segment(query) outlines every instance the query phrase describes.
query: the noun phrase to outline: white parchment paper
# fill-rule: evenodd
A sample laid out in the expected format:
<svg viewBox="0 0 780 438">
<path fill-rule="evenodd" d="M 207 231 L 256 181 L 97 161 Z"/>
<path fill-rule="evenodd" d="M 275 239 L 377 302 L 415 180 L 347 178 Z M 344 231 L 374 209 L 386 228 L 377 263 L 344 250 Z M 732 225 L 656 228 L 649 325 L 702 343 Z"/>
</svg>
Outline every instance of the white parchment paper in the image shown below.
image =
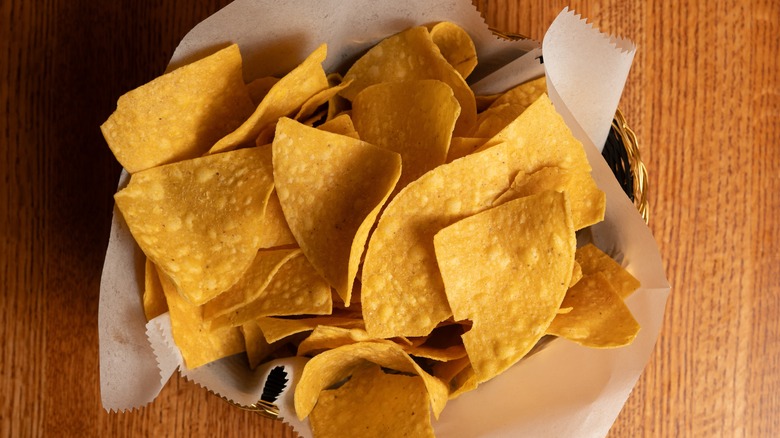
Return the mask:
<svg viewBox="0 0 780 438">
<path fill-rule="evenodd" d="M 631 346 L 612 350 L 593 350 L 559 339 L 495 379 L 449 403 L 434 427 L 438 436 L 602 436 L 607 433 L 651 355 L 660 327 L 669 290 L 654 238 L 600 156 L 593 138 L 610 124 L 633 57 L 633 44 L 618 38 L 604 36 L 566 9 L 552 25 L 543 45 L 544 65 L 538 63 L 539 45 L 533 41 L 509 42 L 494 37 L 469 0 L 405 1 L 306 1 L 238 0 L 192 29 L 174 53 L 169 70 L 205 55 L 230 42 L 237 42 L 245 59 L 245 79 L 288 72 L 323 41 L 330 46 L 325 70 L 339 70 L 381 39 L 412 26 L 445 20 L 460 24 L 474 39 L 480 61 L 474 86 L 482 92 L 501 91 L 530 78 L 546 74 L 553 103 L 586 149 L 596 182 L 607 195 L 606 220 L 592 228 L 592 238 L 598 246 L 621 259 L 628 270 L 643 284 L 626 302 L 643 328 Z M 119 411 L 141 407 L 153 400 L 176 368 L 191 380 L 228 399 L 247 404 L 258 398 L 271 364 L 250 373 L 235 356 L 195 370 L 186 370 L 170 337 L 170 321 L 165 314 L 146 324 L 139 295 L 143 282 L 143 258 L 119 213 L 115 212 L 101 283 L 99 326 L 100 338 L 101 394 L 104 408 Z M 613 59 L 607 72 L 598 72 L 608 89 L 597 105 L 573 90 L 584 77 L 589 88 L 596 74 L 577 70 L 585 53 L 586 59 Z M 292 391 L 303 363 L 293 358 L 283 364 L 292 381 L 278 402 L 283 415 L 302 436 L 311 436 L 306 422 L 296 421 L 292 407 Z M 127 183 L 124 174 L 119 187 Z"/>
</svg>

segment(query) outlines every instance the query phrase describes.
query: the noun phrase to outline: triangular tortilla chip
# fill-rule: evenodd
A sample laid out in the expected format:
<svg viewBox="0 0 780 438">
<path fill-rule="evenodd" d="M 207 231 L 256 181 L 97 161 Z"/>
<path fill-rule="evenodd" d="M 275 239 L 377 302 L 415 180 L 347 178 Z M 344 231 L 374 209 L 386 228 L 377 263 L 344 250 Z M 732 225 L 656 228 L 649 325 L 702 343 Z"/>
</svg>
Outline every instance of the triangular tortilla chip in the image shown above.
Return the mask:
<svg viewBox="0 0 780 438">
<path fill-rule="evenodd" d="M 287 222 L 302 250 L 314 267 L 337 291 L 344 302 L 349 305 L 353 284 L 369 232 L 381 208 L 398 180 L 401 169 L 401 157 L 397 154 L 352 138 L 307 127 L 286 117 L 279 121 L 273 145 L 274 173 L 277 191 Z"/>
<path fill-rule="evenodd" d="M 246 149 L 223 154 L 207 156 L 150 169 L 134 174 L 126 188 L 115 194 L 114 198 L 137 243 L 158 268 L 170 276 L 180 292 L 193 304 L 200 305 L 217 296 L 239 280 L 254 258 L 261 242 L 259 234 L 267 201 L 273 187 L 271 149 L 267 147 Z"/>
</svg>

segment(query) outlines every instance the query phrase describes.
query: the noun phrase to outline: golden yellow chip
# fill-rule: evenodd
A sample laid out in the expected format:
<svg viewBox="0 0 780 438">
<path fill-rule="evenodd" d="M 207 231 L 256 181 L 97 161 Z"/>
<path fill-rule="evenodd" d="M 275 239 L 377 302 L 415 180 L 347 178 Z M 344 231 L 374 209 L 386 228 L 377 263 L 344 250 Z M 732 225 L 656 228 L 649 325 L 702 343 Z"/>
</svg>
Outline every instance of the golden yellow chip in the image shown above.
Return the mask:
<svg viewBox="0 0 780 438">
<path fill-rule="evenodd" d="M 581 229 L 599 222 L 603 219 L 606 202 L 606 194 L 599 189 L 588 170 L 581 168 L 564 169 L 557 167 L 543 167 L 531 173 L 518 173 L 511 187 L 495 201 L 493 205 L 499 205 L 503 202 L 547 190 L 551 190 L 568 193 L 571 205 L 574 224 L 577 230 Z"/>
<path fill-rule="evenodd" d="M 474 152 L 488 140 L 488 138 L 460 137 L 453 137 L 451 142 L 446 161 L 448 163 L 460 158 L 461 158 Z"/>
<path fill-rule="evenodd" d="M 431 79 L 439 80 L 449 85 L 461 107 L 461 111 L 455 129 L 455 135 L 467 135 L 473 128 L 476 117 L 476 105 L 473 93 L 461 75 L 444 58 L 425 27 L 413 27 L 380 42 L 354 63 L 344 77 L 345 81 L 355 81 L 340 94 L 352 101 L 364 88 L 379 83 Z"/>
<path fill-rule="evenodd" d="M 171 328 L 174 341 L 180 352 L 187 368 L 193 369 L 219 359 L 245 351 L 245 343 L 239 328 L 210 329 L 209 324 L 202 319 L 200 309 L 182 297 L 169 277 L 160 271 L 159 276 L 167 302 L 171 323 Z"/>
<path fill-rule="evenodd" d="M 284 216 L 277 193 L 273 191 L 270 196 L 267 205 L 261 228 L 259 231 L 260 235 L 260 248 L 273 248 L 283 246 L 293 246 L 297 244 Z"/>
<path fill-rule="evenodd" d="M 547 329 L 547 333 L 565 338 L 587 347 L 604 348 L 618 347 L 630 344 L 636 336 L 640 327 L 629 310 L 603 273 L 599 272 L 582 277 L 580 281 L 567 292 L 561 306 L 565 308 L 572 307 L 571 312 L 557 315 Z"/>
<path fill-rule="evenodd" d="M 353 124 L 350 114 L 344 113 L 328 120 L 316 128 L 329 132 L 337 134 L 344 135 L 357 139 L 360 139 L 359 135 Z"/>
<path fill-rule="evenodd" d="M 117 159 L 128 172 L 133 173 L 160 165 L 197 157 L 204 153 L 218 140 L 238 127 L 251 114 L 254 107 L 243 80 L 241 56 L 237 45 L 232 45 L 205 58 L 161 76 L 119 98 L 116 110 L 100 128 L 109 146 Z"/>
<path fill-rule="evenodd" d="M 145 316 L 148 321 L 168 311 L 167 304 L 157 270 L 149 258 L 146 258 L 145 267 L 145 284 L 143 296 L 143 304 Z"/>
<path fill-rule="evenodd" d="M 127 187 L 116 194 L 114 198 L 137 243 L 158 268 L 169 275 L 180 292 L 193 304 L 200 305 L 215 297 L 237 282 L 254 259 L 261 240 L 257 231 L 262 224 L 266 204 L 273 187 L 271 148 L 251 148 L 218 155 L 208 156 L 149 169 L 133 175 Z"/>
<path fill-rule="evenodd" d="M 407 186 L 387 206 L 369 243 L 362 271 L 362 296 L 363 314 L 367 330 L 372 336 L 383 338 L 398 336 L 424 336 L 430 333 L 437 324 L 452 316 L 436 261 L 432 237 L 441 229 L 463 218 L 489 208 L 492 201 L 509 186 L 509 162 L 505 148 L 498 147 L 438 167 Z"/>
<path fill-rule="evenodd" d="M 471 135 L 472 137 L 483 138 L 491 138 L 498 134 L 505 127 L 519 116 L 526 108 L 516 104 L 507 103 L 497 106 L 492 106 L 478 115 L 475 130 Z"/>
<path fill-rule="evenodd" d="M 478 376 L 477 376 L 473 367 L 469 364 L 450 381 L 450 392 L 449 399 L 452 400 L 467 392 L 471 391 L 477 388 L 479 384 Z"/>
<path fill-rule="evenodd" d="M 352 101 L 352 119 L 361 139 L 367 142 L 399 153 L 402 158 L 402 173 L 394 192 L 397 192 L 408 184 L 435 167 L 445 163 L 453 128 L 460 112 L 460 107 L 449 85 L 437 80 L 418 80 L 416 81 L 392 82 L 382 83 L 366 87 Z"/>
<path fill-rule="evenodd" d="M 329 285 L 314 269 L 302 253 L 298 253 L 281 266 L 267 285 L 259 295 L 248 301 L 235 310 L 211 320 L 212 327 L 236 326 L 261 317 L 299 315 L 303 314 L 312 315 L 329 315 L 332 311 L 331 290 Z"/>
<path fill-rule="evenodd" d="M 280 117 L 294 115 L 309 98 L 328 87 L 328 81 L 321 64 L 326 59 L 327 47 L 323 44 L 305 59 L 304 62 L 274 84 L 249 118 L 235 130 L 219 140 L 209 151 L 210 154 L 228 151 L 244 145 L 254 145 L 262 132 L 272 127 Z"/>
<path fill-rule="evenodd" d="M 247 84 L 247 89 L 254 105 L 257 106 L 261 103 L 263 99 L 274 85 L 280 80 L 275 77 L 267 76 L 269 77 L 262 77 L 254 80 Z"/>
<path fill-rule="evenodd" d="M 572 275 L 576 242 L 570 208 L 564 194 L 548 191 L 540 194 L 518 199 L 462 220 L 438 232 L 434 239 L 437 260 L 445 286 L 446 294 L 456 320 L 472 320 L 473 326 L 462 337 L 478 382 L 487 381 L 505 370 L 524 356 L 545 333 L 546 329 L 559 309 Z"/>
<path fill-rule="evenodd" d="M 582 144 L 575 138 L 561 117 L 554 109 L 547 95 L 543 94 L 515 120 L 479 149 L 486 150 L 497 144 L 507 144 L 511 150 L 511 159 L 518 170 L 511 190 L 517 194 L 511 198 L 550 188 L 557 190 L 561 185 L 556 179 L 566 173 L 570 179 L 563 189 L 569 192 L 576 230 L 595 224 L 603 220 L 606 207 L 606 196 L 596 185 L 591 176 L 591 168 Z"/>
<path fill-rule="evenodd" d="M 365 437 L 434 437 L 425 385 L 421 377 L 385 373 L 379 366 L 373 365 L 357 369 L 348 381 L 338 389 L 326 390 L 320 394 L 317 404 L 311 413 L 310 419 L 313 435 L 320 438 Z"/>
<path fill-rule="evenodd" d="M 313 95 L 303 104 L 301 108 L 293 119 L 301 121 L 307 119 L 313 115 L 319 107 L 327 102 L 348 86 L 349 86 L 350 82 L 342 82 L 336 85 L 331 86 Z"/>
<path fill-rule="evenodd" d="M 319 325 L 314 329 L 310 335 L 299 344 L 297 355 L 302 356 L 310 355 L 321 351 L 359 342 L 373 340 L 371 341 L 383 342 L 383 340 L 378 340 L 369 336 L 367 332 L 361 328 L 346 328 L 323 325 Z"/>
<path fill-rule="evenodd" d="M 468 33 L 462 28 L 451 22 L 439 22 L 430 29 L 430 34 L 433 41 L 437 46 L 444 57 L 463 78 L 467 78 L 477 65 L 477 58 L 476 49 L 472 40 Z"/>
<path fill-rule="evenodd" d="M 315 268 L 337 291 L 344 302 L 349 305 L 353 284 L 369 232 L 380 210 L 398 180 L 401 169 L 401 157 L 397 154 L 352 138 L 308 127 L 289 119 L 284 118 L 279 120 L 273 146 L 274 178 L 283 211 L 292 232 L 304 253 Z"/>
<path fill-rule="evenodd" d="M 575 260 L 573 268 L 572 278 L 570 282 L 569 287 L 571 287 L 577 283 L 583 276 L 583 273 L 581 265 L 577 262 L 576 257 L 577 259 L 576 252 L 575 255 Z"/>
<path fill-rule="evenodd" d="M 241 326 L 240 329 L 245 341 L 247 355 L 251 369 L 254 369 L 282 345 L 282 342 L 277 342 L 270 344 L 267 342 L 258 324 L 254 321 L 249 321 Z"/>
<path fill-rule="evenodd" d="M 319 325 L 349 328 L 359 328 L 364 326 L 363 321 L 356 318 L 332 316 L 315 316 L 313 317 L 299 318 L 293 319 L 266 317 L 259 318 L 255 321 L 261 329 L 265 337 L 267 342 L 272 343 L 295 334 L 313 330 Z"/>
<path fill-rule="evenodd" d="M 470 366 L 470 359 L 465 355 L 464 357 L 444 362 L 438 362 L 432 366 L 432 375 L 439 379 L 444 383 L 449 386 L 455 377 L 466 368 Z M 450 387 L 451 391 L 454 388 Z"/>
<path fill-rule="evenodd" d="M 296 413 L 299 419 L 305 419 L 314 407 L 322 390 L 329 388 L 352 374 L 358 369 L 363 367 L 367 361 L 395 371 L 419 375 L 423 379 L 434 414 L 437 418 L 446 404 L 448 396 L 448 389 L 441 381 L 425 372 L 400 346 L 390 342 L 360 342 L 354 344 L 346 345 L 326 351 L 314 357 L 306 364 L 295 389 L 294 400 Z"/>
<path fill-rule="evenodd" d="M 212 320 L 220 316 L 228 314 L 237 310 L 264 294 L 266 288 L 282 265 L 301 253 L 300 249 L 274 249 L 258 251 L 255 257 L 238 282 L 221 294 L 203 305 L 203 317 L 207 320 Z"/>
<path fill-rule="evenodd" d="M 581 265 L 582 271 L 584 275 L 594 274 L 598 272 L 603 273 L 621 298 L 624 299 L 641 286 L 640 282 L 608 255 L 592 244 L 587 244 L 577 250 L 576 257 L 577 262 Z"/>
<path fill-rule="evenodd" d="M 524 83 L 513 88 L 498 96 L 489 107 L 494 107 L 507 104 L 518 105 L 525 109 L 535 102 L 542 95 L 547 93 L 546 80 L 544 76 Z"/>
</svg>

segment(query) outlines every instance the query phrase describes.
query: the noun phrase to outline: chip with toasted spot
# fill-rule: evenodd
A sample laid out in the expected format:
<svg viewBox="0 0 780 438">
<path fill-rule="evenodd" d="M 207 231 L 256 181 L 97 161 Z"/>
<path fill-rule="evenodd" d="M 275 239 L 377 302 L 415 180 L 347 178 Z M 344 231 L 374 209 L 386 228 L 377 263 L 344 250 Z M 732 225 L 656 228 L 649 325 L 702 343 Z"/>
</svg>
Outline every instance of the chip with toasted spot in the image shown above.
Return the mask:
<svg viewBox="0 0 780 438">
<path fill-rule="evenodd" d="M 274 84 L 249 118 L 236 129 L 217 141 L 208 152 L 212 154 L 232 150 L 240 146 L 256 144 L 258 136 L 264 131 L 268 132 L 279 118 L 294 115 L 308 99 L 328 87 L 327 77 L 322 67 L 322 62 L 326 59 L 327 47 L 323 44 L 313 52 L 297 67 Z M 260 141 L 259 144 L 263 144 L 267 141 Z"/>
<path fill-rule="evenodd" d="M 344 302 L 349 305 L 353 284 L 369 233 L 381 208 L 398 180 L 401 170 L 401 159 L 398 154 L 352 138 L 308 127 L 287 118 L 279 119 L 273 145 L 273 158 L 275 183 L 283 211 L 291 230 L 303 252 L 315 268 L 336 290 Z"/>
<path fill-rule="evenodd" d="M 446 404 L 448 395 L 448 391 L 445 385 L 439 380 L 426 372 L 399 346 L 391 342 L 373 342 L 369 341 L 346 345 L 323 352 L 311 359 L 305 366 L 301 376 L 295 388 L 294 401 L 296 413 L 299 419 L 305 419 L 313 409 L 322 390 L 327 389 L 351 375 L 357 370 L 365 366 L 367 361 L 395 371 L 419 375 L 423 379 L 434 414 L 437 418 Z"/>
<path fill-rule="evenodd" d="M 546 329 L 559 309 L 572 275 L 576 242 L 570 208 L 564 194 L 547 191 L 539 194 L 512 201 L 462 220 L 439 231 L 434 238 L 436 257 L 444 283 L 448 300 L 456 320 L 472 320 L 473 326 L 462 337 L 478 382 L 484 382 L 494 377 L 522 358 L 545 333 Z"/>
<path fill-rule="evenodd" d="M 584 346 L 595 348 L 613 348 L 630 344 L 638 333 L 640 327 L 628 308 L 602 272 L 586 275 L 574 286 L 568 290 L 561 306 L 572 310 L 564 314 L 558 314 L 547 329 L 547 333 L 565 338 Z"/>
<path fill-rule="evenodd" d="M 185 298 L 195 305 L 203 304 L 226 290 L 238 281 L 254 259 L 260 244 L 260 238 L 257 232 L 262 223 L 267 201 L 273 188 L 271 148 L 246 149 L 179 162 L 146 170 L 133 175 L 127 187 L 115 194 L 114 198 L 138 245 L 157 267 L 168 275 Z"/>
<path fill-rule="evenodd" d="M 410 182 L 418 179 L 421 175 L 445 162 L 454 126 L 460 112 L 460 107 L 450 87 L 443 82 L 436 80 L 415 80 L 417 81 L 387 82 L 369 86 L 362 90 L 352 101 L 352 119 L 361 139 L 369 143 L 382 147 L 400 154 L 402 158 L 402 173 L 394 192 L 398 192 Z"/>
<path fill-rule="evenodd" d="M 320 395 L 316 407 L 311 411 L 310 419 L 313 435 L 320 438 L 363 437 L 434 437 L 431 424 L 425 382 L 418 376 L 385 373 L 379 366 L 372 365 L 357 369 L 347 382 L 338 388 L 323 391 Z M 354 415 L 344 413 L 360 413 Z"/>
<path fill-rule="evenodd" d="M 205 58 L 161 76 L 119 98 L 116 110 L 100 128 L 110 148 L 119 162 L 130 174 L 157 166 L 202 156 L 215 142 L 241 125 L 254 108 L 242 76 L 242 59 L 237 45 L 232 45 Z"/>
</svg>

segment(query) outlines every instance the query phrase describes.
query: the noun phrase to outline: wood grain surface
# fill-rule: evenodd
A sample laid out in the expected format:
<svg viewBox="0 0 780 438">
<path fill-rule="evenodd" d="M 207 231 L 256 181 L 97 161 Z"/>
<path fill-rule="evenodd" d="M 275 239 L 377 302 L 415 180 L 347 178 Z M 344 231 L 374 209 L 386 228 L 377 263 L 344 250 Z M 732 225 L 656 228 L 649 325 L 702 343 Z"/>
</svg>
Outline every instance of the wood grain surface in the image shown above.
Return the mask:
<svg viewBox="0 0 780 438">
<path fill-rule="evenodd" d="M 650 172 L 651 228 L 658 242 L 672 290 L 658 344 L 645 371 L 609 434 L 614 437 L 729 436 L 765 437 L 780 436 L 780 96 L 778 52 L 780 48 L 780 2 L 772 0 L 742 1 L 640 1 L 594 0 L 568 3 L 604 31 L 631 38 L 639 47 L 620 107 L 639 136 L 643 158 Z M 280 423 L 236 409 L 176 376 L 151 405 L 132 413 L 106 413 L 101 406 L 99 390 L 97 316 L 100 275 L 109 232 L 113 194 L 120 169 L 97 129 L 113 110 L 118 96 L 162 73 L 179 40 L 191 27 L 229 2 L 180 0 L 99 2 L 80 0 L 5 0 L 0 3 L 0 273 L 2 320 L 0 327 L 0 436 L 219 436 L 292 437 L 292 433 Z M 475 0 L 491 26 L 538 39 L 566 3 L 558 1 Z"/>
</svg>

